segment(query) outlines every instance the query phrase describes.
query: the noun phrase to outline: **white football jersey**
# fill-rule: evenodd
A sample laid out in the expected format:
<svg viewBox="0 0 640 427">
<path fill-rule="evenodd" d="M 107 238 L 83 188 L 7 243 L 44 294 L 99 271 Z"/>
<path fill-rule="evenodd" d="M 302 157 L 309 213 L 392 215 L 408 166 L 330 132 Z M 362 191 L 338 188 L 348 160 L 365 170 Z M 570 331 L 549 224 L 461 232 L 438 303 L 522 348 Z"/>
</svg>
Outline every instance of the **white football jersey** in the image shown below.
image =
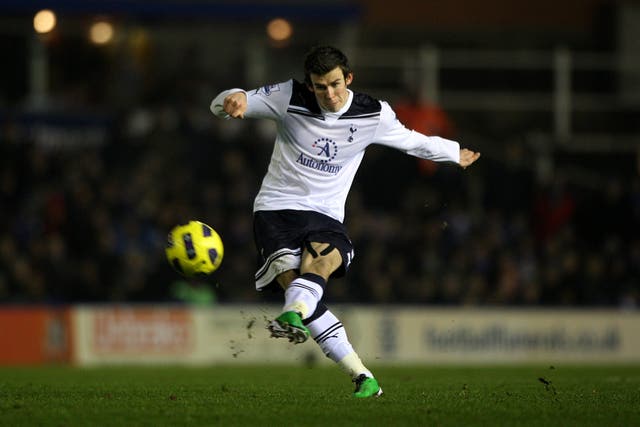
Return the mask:
<svg viewBox="0 0 640 427">
<path fill-rule="evenodd" d="M 353 180 L 367 147 L 371 144 L 379 144 L 395 148 L 413 156 L 440 162 L 445 161 L 459 163 L 459 146 L 457 142 L 434 136 L 429 137 L 406 128 L 397 120 L 395 114 L 387 102 L 377 100 L 365 94 L 349 91 L 349 99 L 339 112 L 330 112 L 320 109 L 314 95 L 305 84 L 290 80 L 286 82 L 266 86 L 250 91 L 232 89 L 222 92 L 212 101 L 211 111 L 219 117 L 228 118 L 222 107 L 224 99 L 229 94 L 240 91 L 247 93 L 248 107 L 243 117 L 275 120 L 277 124 L 277 137 L 269 166 L 254 204 L 254 211 L 287 209 L 317 211 L 342 222 L 344 218 L 345 202 Z"/>
</svg>

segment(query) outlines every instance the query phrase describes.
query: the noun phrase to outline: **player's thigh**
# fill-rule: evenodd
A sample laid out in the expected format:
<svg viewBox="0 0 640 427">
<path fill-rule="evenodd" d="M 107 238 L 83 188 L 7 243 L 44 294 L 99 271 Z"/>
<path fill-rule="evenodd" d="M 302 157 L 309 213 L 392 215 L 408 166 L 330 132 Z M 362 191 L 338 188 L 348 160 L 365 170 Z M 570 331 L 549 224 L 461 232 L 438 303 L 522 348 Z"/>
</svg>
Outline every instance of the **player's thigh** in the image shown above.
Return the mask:
<svg viewBox="0 0 640 427">
<path fill-rule="evenodd" d="M 300 273 L 313 273 L 322 276 L 325 280 L 343 264 L 342 256 L 337 248 L 329 243 L 319 242 L 309 242 L 305 248 L 302 255 L 300 269 Z"/>
</svg>

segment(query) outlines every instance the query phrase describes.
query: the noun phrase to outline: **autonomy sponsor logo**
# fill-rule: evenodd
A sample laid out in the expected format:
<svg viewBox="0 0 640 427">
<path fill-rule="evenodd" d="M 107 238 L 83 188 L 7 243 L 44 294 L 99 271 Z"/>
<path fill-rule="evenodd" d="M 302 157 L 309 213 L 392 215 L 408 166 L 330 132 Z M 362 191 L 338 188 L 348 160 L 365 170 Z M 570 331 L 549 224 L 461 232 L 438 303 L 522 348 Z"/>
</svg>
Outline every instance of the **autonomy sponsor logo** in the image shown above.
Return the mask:
<svg viewBox="0 0 640 427">
<path fill-rule="evenodd" d="M 336 142 L 328 138 L 323 137 L 315 140 L 312 144 L 312 148 L 320 151 L 316 151 L 316 158 L 314 158 L 307 156 L 303 153 L 300 154 L 296 162 L 306 167 L 307 167 L 324 172 L 335 175 L 341 170 L 341 166 L 330 164 L 336 157 L 338 153 L 338 146 Z"/>
</svg>

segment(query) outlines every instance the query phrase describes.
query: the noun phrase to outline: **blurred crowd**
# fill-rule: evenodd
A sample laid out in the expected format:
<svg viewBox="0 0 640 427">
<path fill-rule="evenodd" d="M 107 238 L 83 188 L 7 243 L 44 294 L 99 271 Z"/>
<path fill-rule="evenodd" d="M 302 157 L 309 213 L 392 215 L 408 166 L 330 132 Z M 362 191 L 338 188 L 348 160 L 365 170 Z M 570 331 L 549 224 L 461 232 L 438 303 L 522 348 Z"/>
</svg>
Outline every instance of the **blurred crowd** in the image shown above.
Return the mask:
<svg viewBox="0 0 640 427">
<path fill-rule="evenodd" d="M 95 75 L 76 76 L 65 74 L 45 106 L 35 109 L 0 99 L 0 303 L 205 302 L 234 302 L 281 301 L 281 296 L 256 293 L 252 279 L 257 266 L 252 233 L 252 205 L 273 148 L 274 127 L 268 122 L 218 120 L 208 111 L 210 100 L 223 88 L 236 86 L 225 72 L 199 69 L 194 55 L 187 51 L 185 61 L 176 61 L 175 75 L 159 75 L 126 60 Z M 464 171 L 452 165 L 428 164 L 386 148 L 373 146 L 366 154 L 347 203 L 346 222 L 357 254 L 347 277 L 330 282 L 325 293 L 328 302 L 394 304 L 600 306 L 635 308 L 640 300 L 640 182 L 637 170 L 625 166 L 595 173 L 599 185 L 587 185 L 559 168 L 542 180 L 532 164 L 527 146 L 517 141 L 499 144 L 494 135 L 483 135 L 489 143 L 480 147 L 460 129 L 459 137 L 466 146 L 484 152 L 478 164 Z M 207 280 L 184 281 L 171 269 L 164 256 L 165 236 L 174 225 L 193 219 L 208 223 L 220 233 L 225 244 L 225 258 L 220 269 Z"/>
<path fill-rule="evenodd" d="M 255 292 L 253 279 L 256 263 L 252 237 L 251 205 L 272 150 L 273 128 L 267 123 L 216 120 L 208 111 L 207 99 L 216 93 L 202 93 L 203 103 L 156 103 L 116 112 L 107 119 L 109 133 L 104 142 L 90 145 L 49 144 L 28 132 L 20 132 L 19 117 L 4 114 L 0 150 L 0 301 L 7 303 L 152 302 L 184 301 L 184 287 L 207 290 L 210 302 L 255 302 L 281 298 Z M 421 168 L 416 159 L 381 147 L 372 147 L 366 155 L 347 204 L 346 222 L 357 251 L 348 277 L 331 282 L 326 292 L 328 302 L 475 305 L 614 306 L 634 308 L 640 296 L 640 182 L 637 176 L 609 176 L 599 189 L 587 188 L 558 174 L 543 182 L 527 164 L 526 151 L 516 143 L 497 155 L 486 154 L 475 167 L 465 171 L 449 165 Z M 176 224 L 192 219 L 199 219 L 217 228 L 225 243 L 225 259 L 219 271 L 206 281 L 184 281 L 170 268 L 163 255 L 167 232 Z"/>
</svg>

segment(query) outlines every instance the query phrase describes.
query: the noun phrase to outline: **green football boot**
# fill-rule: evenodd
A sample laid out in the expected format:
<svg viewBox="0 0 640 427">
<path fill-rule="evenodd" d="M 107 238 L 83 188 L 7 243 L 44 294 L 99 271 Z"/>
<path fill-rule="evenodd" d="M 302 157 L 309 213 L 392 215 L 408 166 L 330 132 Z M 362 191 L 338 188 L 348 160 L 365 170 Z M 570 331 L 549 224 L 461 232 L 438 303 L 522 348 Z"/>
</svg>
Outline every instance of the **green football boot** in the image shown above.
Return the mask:
<svg viewBox="0 0 640 427">
<path fill-rule="evenodd" d="M 271 332 L 271 337 L 280 338 L 287 338 L 291 342 L 298 344 L 305 342 L 310 337 L 310 332 L 308 328 L 303 325 L 301 317 L 299 313 L 292 311 L 288 311 L 281 314 L 267 325 L 267 329 Z"/>
<path fill-rule="evenodd" d="M 361 374 L 356 378 L 352 380 L 356 384 L 356 388 L 354 392 L 354 397 L 359 398 L 377 397 L 381 396 L 383 392 L 376 379 L 372 377 L 368 377 L 364 374 Z"/>
</svg>

